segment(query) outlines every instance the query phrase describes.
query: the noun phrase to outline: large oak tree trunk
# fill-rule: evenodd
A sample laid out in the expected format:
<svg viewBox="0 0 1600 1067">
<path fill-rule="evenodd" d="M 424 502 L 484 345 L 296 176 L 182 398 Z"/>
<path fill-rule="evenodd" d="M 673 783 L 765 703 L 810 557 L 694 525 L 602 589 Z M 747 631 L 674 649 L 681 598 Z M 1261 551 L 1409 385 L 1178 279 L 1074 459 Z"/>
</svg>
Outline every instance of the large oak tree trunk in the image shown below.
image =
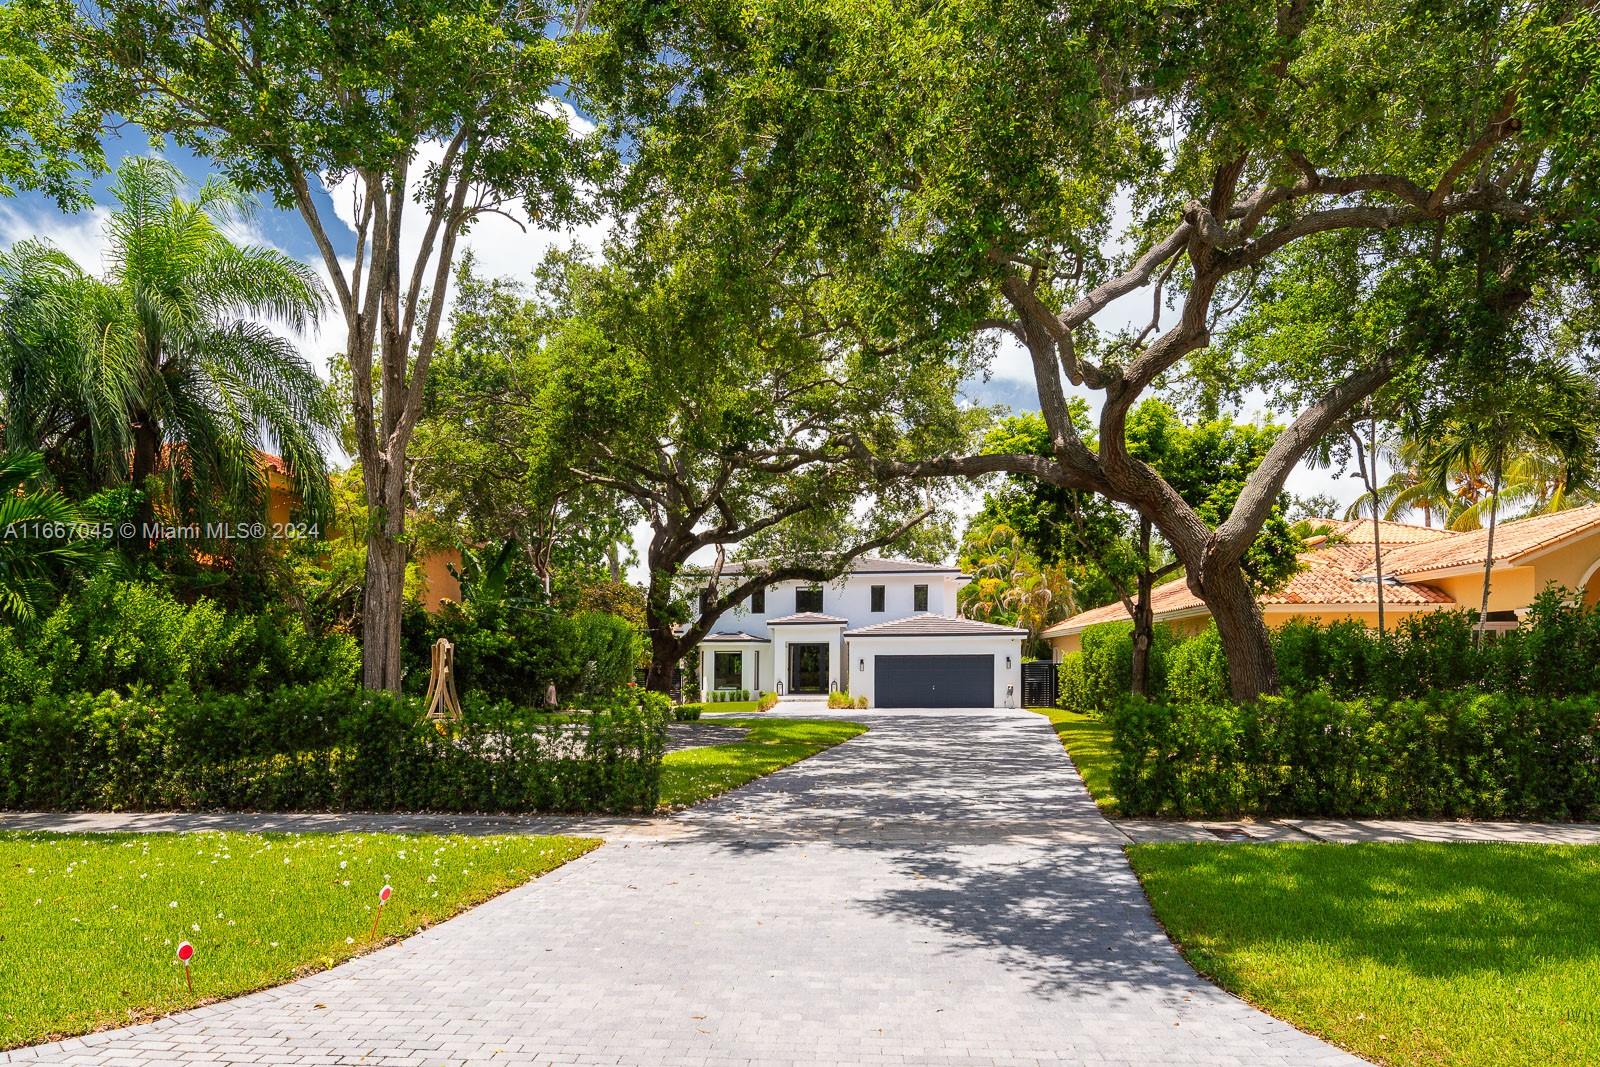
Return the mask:
<svg viewBox="0 0 1600 1067">
<path fill-rule="evenodd" d="M 1278 690 L 1278 676 L 1269 633 L 1249 583 L 1238 563 L 1217 567 L 1207 574 L 1203 596 L 1215 621 L 1228 665 L 1231 695 L 1235 701 L 1248 702 Z"/>
<path fill-rule="evenodd" d="M 681 643 L 670 634 L 670 623 L 664 633 L 653 620 L 650 625 L 651 659 L 646 673 L 645 688 L 655 692 L 670 694 L 678 665 L 683 655 Z"/>
</svg>

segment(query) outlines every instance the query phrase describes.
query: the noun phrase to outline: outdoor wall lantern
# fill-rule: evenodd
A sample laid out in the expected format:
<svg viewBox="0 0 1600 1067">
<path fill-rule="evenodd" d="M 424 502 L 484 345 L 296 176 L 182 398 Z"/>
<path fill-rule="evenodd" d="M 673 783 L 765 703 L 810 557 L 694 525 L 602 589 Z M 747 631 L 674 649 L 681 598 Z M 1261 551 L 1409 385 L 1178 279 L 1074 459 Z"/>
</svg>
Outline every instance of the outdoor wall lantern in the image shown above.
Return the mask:
<svg viewBox="0 0 1600 1067">
<path fill-rule="evenodd" d="M 782 680 L 777 680 L 775 684 L 775 691 L 780 697 L 784 694 L 784 689 Z"/>
<path fill-rule="evenodd" d="M 864 671 L 865 667 L 864 657 L 858 659 L 858 669 Z"/>
<path fill-rule="evenodd" d="M 1006 658 L 1006 668 L 1009 670 L 1012 666 L 1012 658 L 1008 655 Z"/>
</svg>

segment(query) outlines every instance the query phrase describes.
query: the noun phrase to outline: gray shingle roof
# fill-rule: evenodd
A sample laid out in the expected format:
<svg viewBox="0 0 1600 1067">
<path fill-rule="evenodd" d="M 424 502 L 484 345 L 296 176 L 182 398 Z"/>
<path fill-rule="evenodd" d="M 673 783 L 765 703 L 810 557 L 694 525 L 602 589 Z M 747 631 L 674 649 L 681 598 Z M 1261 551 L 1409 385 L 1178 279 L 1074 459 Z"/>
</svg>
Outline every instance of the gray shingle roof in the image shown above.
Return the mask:
<svg viewBox="0 0 1600 1067">
<path fill-rule="evenodd" d="M 945 565 L 867 556 L 854 560 L 847 573 L 854 574 L 961 574 L 959 568 Z M 760 561 L 730 561 L 723 566 L 722 574 L 726 577 L 736 577 L 745 574 L 748 563 Z M 709 568 L 697 568 L 697 573 L 709 573 Z"/>
<path fill-rule="evenodd" d="M 848 619 L 817 612 L 802 612 L 768 620 L 768 625 L 806 625 L 813 624 L 848 625 Z"/>
<path fill-rule="evenodd" d="M 741 631 L 731 632 L 712 632 L 703 637 L 701 642 L 732 643 L 766 643 L 768 639 L 750 635 Z"/>
<path fill-rule="evenodd" d="M 870 625 L 846 631 L 844 637 L 906 636 L 911 637 L 956 636 L 1026 636 L 1028 631 L 969 619 L 936 614 L 920 614 Z"/>
</svg>

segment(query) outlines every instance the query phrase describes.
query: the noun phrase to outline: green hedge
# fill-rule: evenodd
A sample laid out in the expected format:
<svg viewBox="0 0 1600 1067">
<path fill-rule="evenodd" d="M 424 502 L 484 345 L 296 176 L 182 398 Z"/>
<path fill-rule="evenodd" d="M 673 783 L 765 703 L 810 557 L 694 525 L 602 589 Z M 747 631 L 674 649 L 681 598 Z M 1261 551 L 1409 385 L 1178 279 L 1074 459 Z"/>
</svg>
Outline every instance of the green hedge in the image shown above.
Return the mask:
<svg viewBox="0 0 1600 1067">
<path fill-rule="evenodd" d="M 63 602 L 51 614 L 26 626 L 0 626 L 0 703 L 27 703 L 44 694 L 96 693 L 109 689 L 127 693 L 136 685 L 162 692 L 174 691 L 240 693 L 285 685 L 326 684 L 353 688 L 359 673 L 359 649 L 349 636 L 310 637 L 300 620 L 288 614 L 230 615 L 208 599 L 186 604 L 156 586 L 103 575 Z"/>
<path fill-rule="evenodd" d="M 431 646 L 441 636 L 454 644 L 458 689 L 490 701 L 506 701 L 528 707 L 542 705 L 548 685 L 555 684 L 560 703 L 571 707 L 617 695 L 632 682 L 641 647 L 641 636 L 624 618 L 600 612 L 585 612 L 570 616 L 542 608 L 498 604 L 482 609 L 465 609 L 453 604 L 433 616 L 416 607 L 406 615 L 404 630 L 405 686 L 408 692 L 424 693 L 431 668 Z"/>
<path fill-rule="evenodd" d="M 15 810 L 335 810 L 485 812 L 570 811 L 650 811 L 657 805 L 668 710 L 660 694 L 630 695 L 579 720 L 525 712 L 509 704 L 469 701 L 462 722 L 443 728 L 423 719 L 419 700 L 323 686 L 283 688 L 258 696 L 173 693 L 43 695 L 26 705 L 0 705 L 0 808 Z"/>
<path fill-rule="evenodd" d="M 1534 599 L 1519 629 L 1481 643 L 1476 640 L 1474 614 L 1466 611 L 1428 612 L 1392 618 L 1385 636 L 1357 621 L 1318 622 L 1293 619 L 1271 633 L 1281 686 L 1285 693 L 1327 692 L 1342 698 L 1367 697 L 1391 700 L 1424 697 L 1437 692 L 1454 691 L 1557 697 L 1600 693 L 1600 610 L 1576 604 L 1568 591 L 1552 588 Z M 1059 667 L 1061 707 L 1105 715 L 1128 694 L 1131 671 L 1131 622 L 1092 625 L 1083 632 L 1081 652 L 1068 654 Z M 1229 691 L 1226 660 L 1214 624 L 1192 637 L 1179 638 L 1158 624 L 1151 657 L 1151 699 L 1174 704 L 1224 702 Z"/>
<path fill-rule="evenodd" d="M 1450 692 L 1420 698 L 1337 700 L 1322 691 L 1249 704 L 1162 704 L 1127 698 L 1108 715 L 1114 754 L 1111 787 L 1123 814 L 1185 817 L 1250 815 L 1277 816 L 1563 819 L 1591 819 L 1600 813 L 1600 699 Z"/>
</svg>

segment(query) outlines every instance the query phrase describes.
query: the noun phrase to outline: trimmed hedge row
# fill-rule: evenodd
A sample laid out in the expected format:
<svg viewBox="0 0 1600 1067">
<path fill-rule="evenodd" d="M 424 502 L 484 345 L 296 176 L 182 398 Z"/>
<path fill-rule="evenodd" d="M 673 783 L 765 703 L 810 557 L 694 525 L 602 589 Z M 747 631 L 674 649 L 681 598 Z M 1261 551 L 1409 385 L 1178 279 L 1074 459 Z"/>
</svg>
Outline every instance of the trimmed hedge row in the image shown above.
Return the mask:
<svg viewBox="0 0 1600 1067">
<path fill-rule="evenodd" d="M 1392 700 L 1423 697 L 1441 691 L 1502 692 L 1553 697 L 1600 693 L 1600 610 L 1573 603 L 1569 591 L 1553 588 L 1536 597 L 1519 628 L 1482 643 L 1476 640 L 1473 612 L 1434 612 L 1398 617 L 1385 637 L 1358 621 L 1323 624 L 1295 619 L 1272 632 L 1273 648 L 1284 693 L 1328 692 L 1344 697 L 1368 697 Z M 1131 622 L 1092 625 L 1082 633 L 1082 651 L 1066 655 L 1059 669 L 1061 707 L 1093 713 L 1108 714 L 1128 694 L 1131 676 Z M 1151 652 L 1151 698 L 1159 702 L 1216 704 L 1226 700 L 1229 690 L 1226 660 L 1214 625 L 1189 638 L 1179 638 L 1167 626 L 1157 625 Z"/>
<path fill-rule="evenodd" d="M 530 713 L 505 703 L 468 702 L 462 721 L 444 728 L 424 719 L 418 699 L 329 687 L 292 687 L 253 696 L 210 694 L 46 694 L 25 705 L 0 705 L 0 808 L 15 810 L 336 810 L 481 812 L 576 811 L 652 811 L 657 803 L 669 708 L 660 694 L 632 694 L 581 718 Z"/>
<path fill-rule="evenodd" d="M 1108 715 L 1114 753 L 1111 788 L 1124 815 L 1184 817 L 1250 815 L 1269 816 L 1590 819 L 1600 816 L 1600 699 L 1590 696 L 1560 698 L 1456 692 L 1411 699 L 1339 700 L 1317 693 L 1264 699 L 1251 705 L 1154 703 L 1128 697 Z"/>
</svg>

